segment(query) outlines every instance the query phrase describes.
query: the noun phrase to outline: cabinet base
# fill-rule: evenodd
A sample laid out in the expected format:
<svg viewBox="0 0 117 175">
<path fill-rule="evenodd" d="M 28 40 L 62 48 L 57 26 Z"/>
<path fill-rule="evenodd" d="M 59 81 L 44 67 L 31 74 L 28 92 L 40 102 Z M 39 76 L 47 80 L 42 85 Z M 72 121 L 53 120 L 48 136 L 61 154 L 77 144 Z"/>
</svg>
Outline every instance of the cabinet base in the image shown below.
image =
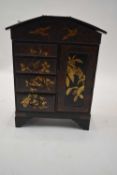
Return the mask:
<svg viewBox="0 0 117 175">
<path fill-rule="evenodd" d="M 90 120 L 85 119 L 81 120 L 83 119 L 71 119 L 74 121 L 78 124 L 78 126 L 82 127 L 81 128 L 85 130 L 89 130 Z"/>
<path fill-rule="evenodd" d="M 76 122 L 80 128 L 84 129 L 85 130 L 89 130 L 90 120 L 90 114 L 85 114 L 73 113 L 75 114 L 71 113 L 72 114 L 68 113 L 51 113 L 51 115 L 48 115 L 48 112 L 47 115 L 45 113 L 39 114 L 41 113 L 33 114 L 35 113 L 30 114 L 32 113 L 17 112 L 19 113 L 16 113 L 15 121 L 15 125 L 16 127 L 20 127 L 24 125 L 26 123 L 32 118 L 36 117 L 41 118 L 55 118 L 53 119 L 58 118 L 56 119 L 60 118 L 63 119 L 61 118 L 66 119 L 70 119 Z"/>
<path fill-rule="evenodd" d="M 16 127 L 20 127 L 24 125 L 26 123 L 27 123 L 30 118 L 24 117 L 15 117 L 15 125 Z"/>
</svg>

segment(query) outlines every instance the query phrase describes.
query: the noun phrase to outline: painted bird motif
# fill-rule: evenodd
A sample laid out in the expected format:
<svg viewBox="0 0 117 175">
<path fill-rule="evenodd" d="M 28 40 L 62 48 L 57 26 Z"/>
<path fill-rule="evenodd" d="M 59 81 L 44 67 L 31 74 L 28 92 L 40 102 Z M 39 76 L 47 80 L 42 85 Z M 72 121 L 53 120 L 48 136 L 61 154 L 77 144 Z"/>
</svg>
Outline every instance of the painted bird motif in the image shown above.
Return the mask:
<svg viewBox="0 0 117 175">
<path fill-rule="evenodd" d="M 36 29 L 29 32 L 31 34 L 44 36 L 48 36 L 49 35 L 49 31 L 48 31 L 50 28 L 50 26 L 46 27 L 40 27 Z"/>
<path fill-rule="evenodd" d="M 67 34 L 63 36 L 63 40 L 67 40 L 68 38 L 73 37 L 77 35 L 78 31 L 75 27 L 75 29 L 69 29 L 68 27 L 67 32 Z"/>
</svg>

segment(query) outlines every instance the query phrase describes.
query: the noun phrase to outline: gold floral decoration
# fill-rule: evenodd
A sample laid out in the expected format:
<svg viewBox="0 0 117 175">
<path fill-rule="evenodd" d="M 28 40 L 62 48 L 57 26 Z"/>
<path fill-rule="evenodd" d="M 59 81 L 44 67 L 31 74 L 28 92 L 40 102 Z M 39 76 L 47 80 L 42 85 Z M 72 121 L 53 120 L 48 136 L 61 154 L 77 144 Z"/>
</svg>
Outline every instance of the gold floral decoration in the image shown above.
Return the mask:
<svg viewBox="0 0 117 175">
<path fill-rule="evenodd" d="M 72 29 L 68 28 L 67 31 L 67 33 L 63 36 L 62 40 L 66 40 L 77 35 L 78 31 L 77 28 Z"/>
<path fill-rule="evenodd" d="M 48 36 L 49 35 L 49 31 L 51 27 L 49 26 L 45 27 L 39 27 L 29 32 L 31 34 L 35 35 Z"/>
<path fill-rule="evenodd" d="M 21 72 L 30 72 L 30 67 L 27 65 L 23 63 L 20 63 L 20 68 Z"/>
<path fill-rule="evenodd" d="M 40 48 L 29 48 L 29 51 L 31 55 L 35 55 L 44 56 L 44 57 L 48 56 L 48 51 L 45 51 Z"/>
<path fill-rule="evenodd" d="M 29 94 L 29 95 L 21 100 L 20 104 L 25 108 L 26 108 L 30 106 L 34 108 L 44 109 L 48 108 L 48 103 L 46 98 L 37 94 Z"/>
<path fill-rule="evenodd" d="M 84 62 L 75 55 L 71 56 L 68 57 L 67 67 L 66 82 L 66 95 L 69 96 L 71 94 L 73 97 L 73 101 L 76 102 L 77 102 L 78 99 L 83 99 L 84 97 L 83 93 L 85 88 L 85 75 L 82 70 L 79 66 L 76 65 L 80 64 L 84 64 L 82 63 Z M 75 78 L 77 78 L 77 82 L 75 82 Z"/>
<path fill-rule="evenodd" d="M 41 65 L 41 66 L 40 72 L 44 73 L 43 72 L 45 73 L 49 73 L 50 71 L 50 66 L 46 60 L 45 63 L 44 61 Z"/>
<path fill-rule="evenodd" d="M 20 68 L 21 72 L 30 72 L 45 73 L 50 73 L 51 65 L 47 63 L 49 62 L 45 61 L 41 61 L 43 62 L 37 61 L 35 62 L 30 63 L 32 64 L 20 63 Z"/>
<path fill-rule="evenodd" d="M 26 87 L 27 87 L 31 90 L 29 91 L 35 92 L 33 91 L 37 91 L 38 88 L 46 88 L 47 90 L 51 90 L 51 87 L 52 89 L 55 83 L 54 81 L 53 81 L 49 78 L 41 76 L 36 76 L 36 77 L 30 80 L 25 80 L 25 83 Z"/>
</svg>

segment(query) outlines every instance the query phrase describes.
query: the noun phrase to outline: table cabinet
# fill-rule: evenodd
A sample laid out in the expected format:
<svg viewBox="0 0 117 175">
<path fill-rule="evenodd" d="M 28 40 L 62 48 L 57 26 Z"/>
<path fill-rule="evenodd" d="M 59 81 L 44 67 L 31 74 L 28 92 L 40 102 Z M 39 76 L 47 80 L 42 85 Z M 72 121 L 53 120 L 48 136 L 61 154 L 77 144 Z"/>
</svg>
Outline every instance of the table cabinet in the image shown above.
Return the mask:
<svg viewBox="0 0 117 175">
<path fill-rule="evenodd" d="M 11 26 L 5 29 L 10 29 L 11 33 L 12 44 L 13 52 L 13 58 L 14 80 L 15 92 L 16 114 L 15 119 L 16 127 L 20 127 L 29 119 L 35 117 L 44 118 L 52 118 L 71 119 L 75 121 L 84 129 L 89 129 L 91 107 L 92 101 L 96 68 L 98 56 L 99 47 L 101 40 L 101 34 L 107 32 L 103 30 L 92 25 L 70 17 L 48 16 L 42 16 L 37 18 L 22 22 Z"/>
</svg>

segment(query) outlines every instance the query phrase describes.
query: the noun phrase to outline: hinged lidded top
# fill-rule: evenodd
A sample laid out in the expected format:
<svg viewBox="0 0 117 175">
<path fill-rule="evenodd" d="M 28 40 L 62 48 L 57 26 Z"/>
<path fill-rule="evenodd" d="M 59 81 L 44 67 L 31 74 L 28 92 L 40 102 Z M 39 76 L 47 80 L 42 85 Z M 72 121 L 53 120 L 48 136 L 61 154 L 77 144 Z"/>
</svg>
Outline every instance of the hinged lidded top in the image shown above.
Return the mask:
<svg viewBox="0 0 117 175">
<path fill-rule="evenodd" d="M 32 19 L 22 22 L 16 24 L 8 27 L 5 29 L 11 29 L 11 36 L 13 40 L 21 40 L 25 41 L 30 40 L 30 41 L 34 40 L 45 42 L 61 42 L 84 43 L 99 44 L 101 39 L 101 33 L 105 33 L 106 34 L 107 32 L 97 27 L 82 21 L 76 19 L 71 17 L 51 16 L 40 16 L 40 17 Z"/>
</svg>

